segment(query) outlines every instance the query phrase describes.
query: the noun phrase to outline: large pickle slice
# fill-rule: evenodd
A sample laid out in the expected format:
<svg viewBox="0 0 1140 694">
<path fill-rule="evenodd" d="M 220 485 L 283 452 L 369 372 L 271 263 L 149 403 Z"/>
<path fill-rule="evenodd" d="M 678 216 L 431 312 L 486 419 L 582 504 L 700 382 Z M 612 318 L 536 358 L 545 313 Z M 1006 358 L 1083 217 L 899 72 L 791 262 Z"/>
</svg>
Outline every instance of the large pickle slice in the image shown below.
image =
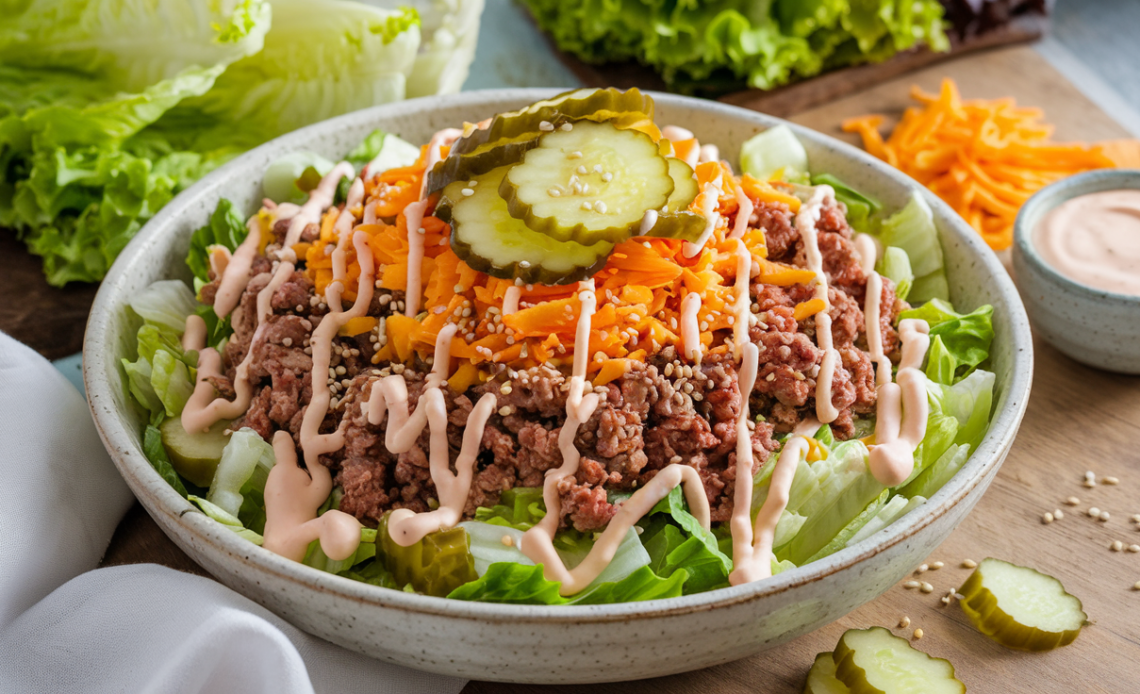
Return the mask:
<svg viewBox="0 0 1140 694">
<path fill-rule="evenodd" d="M 497 190 L 507 171 L 507 166 L 473 178 L 475 185 L 470 187 L 471 181 L 456 181 L 445 188 L 436 210 L 437 216 L 450 221 L 452 226 L 451 246 L 454 252 L 474 269 L 502 279 L 517 279 L 529 284 L 567 284 L 590 277 L 604 266 L 614 244 L 604 241 L 586 245 L 570 241 L 560 241 L 528 228 L 523 222 L 512 217 Z"/>
<path fill-rule="evenodd" d="M 1087 619 L 1080 600 L 1068 593 L 1057 579 L 1032 569 L 990 558 L 983 560 L 959 591 L 965 596 L 961 603 L 962 609 L 981 632 L 1001 644 L 1012 649 L 1032 651 L 1045 651 L 1069 644 L 1076 639 Z"/>
<path fill-rule="evenodd" d="M 671 212 L 686 210 L 699 193 L 699 186 L 692 168 L 684 161 L 675 157 L 667 157 L 668 172 L 674 183 L 674 189 L 666 204 L 666 211 Z"/>
<path fill-rule="evenodd" d="M 826 652 L 817 655 L 809 674 L 803 694 L 850 694 L 850 689 L 835 677 L 836 667 L 832 653 Z"/>
<path fill-rule="evenodd" d="M 647 210 L 658 210 L 665 206 L 674 188 L 668 163 L 649 136 L 639 131 L 619 129 L 609 122 L 597 123 L 581 121 L 570 130 L 558 130 L 542 136 L 537 148 L 528 151 L 521 162 L 509 170 L 499 190 L 512 216 L 525 222 L 528 227 L 558 240 L 590 244 L 602 241 L 620 242 L 636 233 Z"/>
<path fill-rule="evenodd" d="M 194 484 L 200 487 L 209 488 L 229 437 L 226 433 L 231 425 L 231 420 L 220 420 L 204 432 L 188 432 L 183 428 L 179 417 L 172 417 L 165 420 L 159 427 L 163 445 L 175 471 Z"/>
<path fill-rule="evenodd" d="M 652 120 L 654 109 L 653 99 L 635 88 L 623 92 L 613 88 L 600 89 L 581 89 L 564 92 L 546 100 L 542 100 L 516 111 L 501 113 L 494 116 L 486 128 L 477 129 L 465 137 L 459 139 L 452 147 L 451 152 L 459 154 L 470 153 L 489 143 L 515 139 L 528 134 L 540 134 L 542 122 L 546 122 L 556 127 L 573 120 L 614 121 L 617 126 L 631 125 L 646 119 Z"/>
<path fill-rule="evenodd" d="M 443 598 L 459 586 L 478 578 L 470 551 L 466 531 L 459 527 L 432 533 L 410 546 L 404 548 L 391 539 L 387 526 L 388 515 L 384 515 L 377 529 L 377 546 L 385 566 L 393 575 L 399 586 L 410 585 L 418 592 Z"/>
<path fill-rule="evenodd" d="M 965 694 L 966 686 L 955 677 L 954 667 L 945 659 L 934 658 L 912 647 L 906 639 L 894 635 L 883 627 L 874 627 L 864 630 L 848 630 L 841 638 L 833 655 L 836 668 L 836 678 L 848 687 L 853 694 Z"/>
</svg>

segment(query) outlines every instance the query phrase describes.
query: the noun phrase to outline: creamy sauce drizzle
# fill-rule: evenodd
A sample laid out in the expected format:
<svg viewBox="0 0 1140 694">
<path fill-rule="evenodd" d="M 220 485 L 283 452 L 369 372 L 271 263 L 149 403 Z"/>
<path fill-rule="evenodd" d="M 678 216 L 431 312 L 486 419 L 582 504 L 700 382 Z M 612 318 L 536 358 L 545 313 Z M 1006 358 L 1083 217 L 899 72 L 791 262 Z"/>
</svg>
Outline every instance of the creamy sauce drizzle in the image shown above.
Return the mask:
<svg viewBox="0 0 1140 694">
<path fill-rule="evenodd" d="M 186 336 L 191 333 L 189 318 L 183 344 L 199 350 L 199 363 L 195 387 L 182 412 L 180 420 L 186 432 L 206 431 L 219 420 L 236 418 L 246 412 L 252 399 L 252 389 L 248 375 L 253 354 L 259 342 L 264 340 L 265 322 L 272 313 L 271 299 L 273 295 L 294 271 L 293 263 L 284 261 L 279 264 L 270 281 L 258 294 L 256 303 L 257 325 L 245 357 L 237 367 L 233 384 L 235 395 L 234 401 L 214 397 L 216 389 L 208 379 L 224 376 L 221 355 L 214 348 L 205 348 L 205 330 L 194 331 L 195 342 L 190 342 Z"/>
<path fill-rule="evenodd" d="M 451 341 L 457 329 L 453 323 L 440 330 L 436 343 L 433 370 L 426 382 L 414 413 L 409 415 L 406 382 L 402 376 L 392 375 L 374 383 L 365 410 L 369 423 L 377 427 L 387 414 L 389 420 L 384 443 L 389 452 L 398 454 L 406 452 L 415 446 L 425 426 L 429 427 L 430 437 L 429 458 L 430 474 L 438 494 L 439 508 L 430 512 L 416 513 L 408 509 L 396 509 L 389 515 L 388 528 L 390 537 L 400 546 L 411 546 L 431 532 L 454 527 L 460 520 L 468 499 L 476 460 L 486 423 L 495 410 L 498 398 L 490 393 L 483 395 L 473 409 L 465 426 L 462 445 L 455 464 L 456 474 L 450 472 L 450 453 L 447 435 L 447 409 L 441 387 L 446 381 Z"/>
<path fill-rule="evenodd" d="M 209 266 L 215 277 L 222 277 L 232 257 L 230 250 L 224 246 L 220 245 L 215 245 L 209 249 Z"/>
<path fill-rule="evenodd" d="M 507 316 L 517 312 L 520 298 L 521 298 L 521 287 L 512 284 L 505 292 L 501 312 L 502 316 Z"/>
<path fill-rule="evenodd" d="M 409 317 L 415 317 L 419 312 L 422 290 L 422 265 L 424 254 L 424 234 L 418 233 L 427 205 L 427 201 L 421 201 L 407 205 L 404 212 L 408 234 L 409 245 L 405 299 L 405 315 Z"/>
<path fill-rule="evenodd" d="M 735 283 L 734 282 L 735 301 L 732 308 L 733 314 L 733 350 L 734 358 L 739 361 L 743 356 L 743 349 L 748 340 L 750 298 L 749 289 L 752 261 L 752 255 L 743 240 L 738 238 L 735 252 L 737 263 Z"/>
<path fill-rule="evenodd" d="M 754 211 L 754 206 L 750 198 L 744 193 L 743 188 L 738 185 L 735 194 L 735 198 L 738 204 L 738 209 L 733 229 L 728 238 L 741 239 L 747 230 L 749 221 Z"/>
<path fill-rule="evenodd" d="M 318 185 L 310 194 L 308 199 L 298 212 L 291 220 L 282 246 L 289 249 L 298 242 L 304 229 L 308 224 L 319 222 L 321 213 L 333 204 L 337 186 L 343 177 L 355 177 L 355 170 L 352 165 L 346 162 L 339 162 L 329 173 L 324 176 Z"/>
<path fill-rule="evenodd" d="M 683 252 L 686 258 L 695 257 L 703 249 L 719 223 L 721 216 L 717 210 L 718 199 L 722 192 L 720 176 L 715 180 L 707 183 L 701 194 L 700 205 L 700 210 L 706 221 L 706 225 L 701 235 L 696 242 L 685 242 Z"/>
<path fill-rule="evenodd" d="M 865 235 L 858 235 L 855 240 L 862 267 L 868 274 L 864 308 L 865 330 L 870 358 L 876 366 L 876 415 L 875 444 L 870 447 L 868 466 L 875 479 L 885 486 L 895 486 L 905 481 L 913 471 L 915 450 L 925 436 L 929 410 L 925 385 L 926 377 L 920 370 L 924 356 L 929 346 L 929 327 L 926 321 L 911 319 L 900 322 L 899 333 L 903 344 L 897 383 L 892 382 L 892 365 L 884 350 L 880 321 L 881 317 L 882 277 L 873 269 L 878 255 L 873 239 L 868 246 Z"/>
<path fill-rule="evenodd" d="M 250 271 L 253 259 L 258 255 L 261 239 L 261 225 L 258 217 L 254 216 L 247 223 L 248 234 L 229 259 L 220 280 L 218 289 L 215 296 L 214 309 L 219 318 L 225 318 L 237 305 L 250 279 Z"/>
<path fill-rule="evenodd" d="M 693 132 L 680 126 L 668 125 L 661 129 L 661 133 L 664 138 L 672 142 L 676 142 L 686 140 L 693 139 L 695 136 Z"/>
<path fill-rule="evenodd" d="M 834 200 L 834 191 L 829 185 L 816 186 L 809 200 L 802 205 L 795 218 L 795 226 L 803 241 L 807 258 L 808 269 L 815 274 L 815 298 L 823 302 L 825 308 L 815 315 L 816 329 L 818 346 L 824 354 L 817 378 L 816 389 L 816 416 L 822 423 L 829 423 L 835 420 L 839 414 L 832 402 L 832 383 L 838 355 L 833 346 L 827 276 L 822 267 L 822 257 L 818 242 L 818 233 L 816 227 L 825 204 Z"/>
<path fill-rule="evenodd" d="M 359 545 L 362 525 L 356 518 L 346 513 L 333 509 L 318 517 L 316 513 L 332 491 L 332 480 L 329 470 L 323 465 L 310 466 L 308 472 L 299 467 L 293 439 L 288 432 L 279 431 L 274 435 L 273 445 L 276 462 L 268 474 L 264 492 L 266 520 L 262 547 L 294 561 L 302 561 L 312 540 L 319 540 L 321 549 L 331 560 L 344 560 L 351 556 Z"/>
<path fill-rule="evenodd" d="M 1061 204 L 1044 216 L 1032 231 L 1032 242 L 1046 264 L 1064 276 L 1086 286 L 1133 296 L 1140 296 L 1140 190 L 1113 190 L 1079 196 Z"/>
<path fill-rule="evenodd" d="M 719 148 L 713 144 L 707 144 L 701 146 L 699 149 L 698 163 L 704 163 L 719 160 Z"/>
<path fill-rule="evenodd" d="M 684 355 L 693 362 L 700 363 L 702 355 L 702 348 L 698 320 L 698 316 L 702 303 L 701 295 L 696 292 L 689 292 L 682 300 L 681 311 L 681 333 Z"/>
<path fill-rule="evenodd" d="M 692 513 L 706 529 L 710 527 L 710 511 L 702 480 L 694 468 L 679 464 L 671 464 L 662 469 L 653 479 L 624 502 L 584 559 L 573 569 L 568 569 L 552 544 L 561 519 L 560 482 L 576 473 L 581 457 L 574 443 L 577 430 L 594 412 L 599 402 L 597 393 L 583 394 L 588 362 L 588 349 L 575 348 L 572 374 L 566 408 L 567 420 L 559 433 L 559 445 L 563 458 L 563 465 L 547 472 L 543 492 L 547 513 L 541 521 L 524 534 L 519 544 L 520 551 L 537 564 L 543 565 L 545 579 L 560 582 L 560 595 L 571 595 L 579 592 L 595 580 L 612 560 L 619 545 L 633 525 L 679 484 L 684 484 L 685 497 Z M 589 345 L 590 325 L 596 306 L 593 279 L 579 284 L 580 313 L 576 329 L 575 345 Z"/>
<path fill-rule="evenodd" d="M 184 332 L 181 341 L 181 345 L 184 351 L 188 351 L 201 350 L 206 345 L 207 331 L 207 326 L 202 316 L 194 314 L 189 314 L 186 319 Z"/>
<path fill-rule="evenodd" d="M 644 236 L 650 232 L 657 223 L 659 215 L 657 210 L 646 210 L 643 216 L 639 229 L 638 236 Z"/>
</svg>

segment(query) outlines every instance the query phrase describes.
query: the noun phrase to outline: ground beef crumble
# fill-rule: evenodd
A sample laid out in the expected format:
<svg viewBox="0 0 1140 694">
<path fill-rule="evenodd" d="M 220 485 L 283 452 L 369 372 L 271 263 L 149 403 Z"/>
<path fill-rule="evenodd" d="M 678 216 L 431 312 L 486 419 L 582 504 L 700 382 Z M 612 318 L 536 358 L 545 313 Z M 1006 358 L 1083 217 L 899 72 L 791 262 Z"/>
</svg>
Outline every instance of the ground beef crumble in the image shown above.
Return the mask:
<svg viewBox="0 0 1140 694">
<path fill-rule="evenodd" d="M 579 471 L 560 485 L 563 524 L 586 532 L 603 528 L 616 511 L 608 493 L 635 491 L 671 462 L 693 466 L 704 483 L 714 521 L 726 521 L 732 512 L 735 481 L 736 421 L 742 406 L 733 359 L 710 353 L 699 366 L 686 362 L 669 346 L 619 378 L 596 389 L 601 404 L 578 431 L 574 443 L 582 455 Z M 333 344 L 333 407 L 321 426 L 322 433 L 344 427 L 346 447 L 321 458 L 345 493 L 340 508 L 372 526 L 390 509 L 430 510 L 437 500 L 430 474 L 427 429 L 408 453 L 392 454 L 383 443 L 387 421 L 371 426 L 359 408 L 379 378 L 393 372 L 405 375 L 411 408 L 418 403 L 430 365 L 371 364 L 378 336 L 368 333 L 354 337 L 337 337 Z M 258 333 L 255 298 L 271 277 L 274 264 L 262 255 L 251 269 L 252 278 L 230 320 L 235 331 L 224 349 L 226 375 L 211 381 L 220 395 L 233 398 L 236 367 L 248 356 L 253 395 L 251 407 L 231 428 L 250 427 L 268 440 L 280 429 L 298 438 L 302 419 L 312 394 L 310 335 L 328 311 L 303 271 L 294 272 L 272 296 L 272 315 Z M 563 464 L 558 440 L 565 418 L 568 378 L 563 371 L 545 365 L 520 371 L 501 366 L 494 378 L 461 395 L 443 387 L 448 413 L 449 456 L 454 464 L 473 403 L 486 393 L 494 393 L 499 403 L 484 430 L 465 514 L 469 518 L 477 507 L 495 505 L 502 492 L 517 486 L 541 487 L 546 472 Z M 749 400 L 750 412 L 761 417 L 750 425 L 755 475 L 777 447 L 775 438 L 814 414 L 816 379 L 824 355 L 816 345 L 814 317 L 797 323 L 792 308 L 813 296 L 807 286 L 778 287 L 756 283 L 751 288 L 752 312 L 757 319 L 748 334 L 760 351 L 759 373 Z M 832 426 L 838 439 L 849 438 L 855 431 L 854 418 L 874 411 L 874 368 L 867 353 L 863 304 L 867 281 L 859 265 L 841 203 L 825 206 L 818 229 L 823 265 L 829 279 L 833 340 L 840 357 L 834 374 L 832 402 L 841 414 Z M 756 206 L 751 223 L 765 230 L 769 260 L 805 266 L 803 245 L 786 204 L 766 203 Z M 908 305 L 897 299 L 892 282 L 883 278 L 881 328 L 886 352 L 898 350 L 895 316 Z M 402 294 L 378 290 L 368 314 L 383 318 L 402 309 Z M 216 277 L 200 294 L 209 303 L 216 293 Z M 279 222 L 273 230 L 279 244 L 286 228 Z M 316 229 L 306 229 L 301 238 L 314 237 Z"/>
</svg>

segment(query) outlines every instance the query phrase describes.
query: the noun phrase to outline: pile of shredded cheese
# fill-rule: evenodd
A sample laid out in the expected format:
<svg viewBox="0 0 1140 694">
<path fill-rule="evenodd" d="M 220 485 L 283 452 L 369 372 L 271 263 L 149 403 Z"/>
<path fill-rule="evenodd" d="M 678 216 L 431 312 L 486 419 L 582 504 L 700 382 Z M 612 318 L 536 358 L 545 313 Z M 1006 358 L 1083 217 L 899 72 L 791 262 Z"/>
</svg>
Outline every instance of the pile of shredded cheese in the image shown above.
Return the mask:
<svg viewBox="0 0 1140 694">
<path fill-rule="evenodd" d="M 945 79 L 938 95 L 926 94 L 914 86 L 910 94 L 922 106 L 909 108 L 885 142 L 878 130 L 886 118 L 880 115 L 869 115 L 847 120 L 842 125 L 844 131 L 859 133 L 868 152 L 907 173 L 951 205 L 996 251 L 1011 246 L 1013 224 L 1020 206 L 1039 189 L 1066 176 L 1116 165 L 1100 146 L 1051 143 L 1052 127 L 1042 122 L 1043 112 L 1035 108 L 1018 108 L 1013 98 L 962 101 L 955 82 Z"/>
<path fill-rule="evenodd" d="M 702 190 L 715 189 L 705 184 L 721 179 L 716 208 L 721 218 L 709 242 L 695 257 L 686 257 L 681 240 L 638 237 L 618 245 L 603 269 L 595 275 L 598 305 L 591 322 L 589 372 L 595 385 L 619 378 L 631 365 L 671 344 L 681 350 L 681 301 L 688 292 L 698 292 L 702 300 L 698 318 L 703 352 L 731 351 L 727 343 L 713 344 L 717 337 L 732 331 L 737 241 L 728 237 L 731 219 L 738 209 L 737 188 L 755 202 L 781 202 L 796 212 L 801 202 L 787 191 L 745 175 L 737 176 L 720 162 L 706 162 L 695 167 Z M 512 368 L 573 363 L 575 326 L 581 309 L 575 285 L 522 285 L 517 312 L 503 315 L 503 302 L 511 281 L 494 278 L 470 268 L 449 248 L 450 226 L 434 216 L 424 216 L 421 227 L 425 243 L 423 264 L 424 302 L 420 316 L 391 315 L 382 324 L 371 316 L 347 324 L 341 334 L 357 335 L 374 329 L 384 337 L 374 360 L 410 363 L 416 354 L 425 359 L 433 353 L 438 332 L 449 322 L 459 324 L 450 355 L 460 362 L 449 382 L 458 393 L 491 376 L 489 364 L 504 364 Z M 365 205 L 375 205 L 376 217 L 395 218 L 395 223 L 362 224 L 355 229 L 367 233 L 376 265 L 377 288 L 402 291 L 407 281 L 408 243 L 404 207 L 415 199 L 424 175 L 425 155 L 414 166 L 387 171 L 365 183 Z M 332 280 L 332 261 L 326 250 L 336 243 L 334 225 L 338 212 L 334 206 L 322 220 L 319 240 L 294 248 L 307 262 L 306 271 L 320 294 Z M 813 279 L 809 270 L 767 261 L 763 230 L 750 228 L 742 239 L 759 265 L 757 280 L 785 287 Z M 349 250 L 346 275 L 350 288 L 361 271 L 353 251 Z M 797 318 L 804 318 L 820 310 L 819 306 L 802 305 L 796 308 Z M 345 301 L 353 301 L 353 292 L 345 291 Z"/>
</svg>

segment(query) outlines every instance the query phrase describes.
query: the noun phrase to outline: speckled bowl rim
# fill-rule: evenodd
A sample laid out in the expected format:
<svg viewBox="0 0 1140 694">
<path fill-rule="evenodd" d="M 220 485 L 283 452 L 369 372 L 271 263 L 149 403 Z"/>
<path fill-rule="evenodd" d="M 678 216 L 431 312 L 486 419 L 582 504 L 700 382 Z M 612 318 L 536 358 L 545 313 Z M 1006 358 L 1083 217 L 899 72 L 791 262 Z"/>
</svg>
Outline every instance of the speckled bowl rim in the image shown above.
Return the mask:
<svg viewBox="0 0 1140 694">
<path fill-rule="evenodd" d="M 1089 194 L 1123 189 L 1140 190 L 1140 169 L 1101 169 L 1086 172 L 1059 180 L 1041 189 L 1027 200 L 1016 215 L 1013 231 L 1015 250 L 1019 252 L 1033 270 L 1067 291 L 1088 299 L 1109 300 L 1140 308 L 1140 295 L 1130 295 L 1094 287 L 1076 281 L 1062 274 L 1044 260 L 1033 243 L 1033 229 L 1042 218 L 1058 206 L 1074 198 Z"/>
<path fill-rule="evenodd" d="M 1000 338 L 1010 340 L 1010 386 L 984 440 L 959 473 L 921 507 L 885 530 L 823 559 L 782 573 L 765 581 L 681 597 L 640 602 L 582 606 L 509 605 L 451 600 L 377 587 L 326 573 L 284 558 L 245 541 L 199 513 L 156 473 L 142 454 L 138 433 L 125 428 L 114 415 L 112 383 L 91 365 L 106 340 L 116 289 L 129 259 L 147 253 L 149 238 L 163 233 L 165 225 L 184 207 L 177 198 L 160 211 L 123 251 L 105 279 L 94 302 L 84 341 L 84 379 L 95 423 L 116 464 L 133 489 L 145 491 L 160 512 L 180 519 L 206 551 L 227 554 L 257 572 L 265 572 L 320 592 L 333 593 L 341 598 L 409 613 L 514 625 L 527 622 L 588 624 L 651 619 L 728 607 L 765 599 L 847 569 L 909 539 L 933 523 L 990 476 L 1008 453 L 1027 404 L 1032 378 L 1033 351 L 1029 325 L 1020 297 L 999 261 L 977 234 L 942 201 L 904 174 L 855 147 L 794 123 L 726 104 L 654 92 L 657 103 L 695 110 L 765 128 L 786 123 L 796 135 L 874 170 L 876 174 L 917 191 L 949 222 L 942 230 L 967 246 L 980 266 L 971 271 L 989 273 L 1010 312 L 1011 333 Z M 529 102 L 549 97 L 554 89 L 500 89 L 468 92 L 445 97 L 426 97 L 355 112 L 307 127 L 271 141 L 216 170 L 179 196 L 183 201 L 194 197 L 195 191 L 227 177 L 237 162 L 289 142 L 304 142 L 314 130 L 335 129 L 353 122 L 421 113 L 439 104 L 495 109 L 496 102 Z"/>
</svg>

